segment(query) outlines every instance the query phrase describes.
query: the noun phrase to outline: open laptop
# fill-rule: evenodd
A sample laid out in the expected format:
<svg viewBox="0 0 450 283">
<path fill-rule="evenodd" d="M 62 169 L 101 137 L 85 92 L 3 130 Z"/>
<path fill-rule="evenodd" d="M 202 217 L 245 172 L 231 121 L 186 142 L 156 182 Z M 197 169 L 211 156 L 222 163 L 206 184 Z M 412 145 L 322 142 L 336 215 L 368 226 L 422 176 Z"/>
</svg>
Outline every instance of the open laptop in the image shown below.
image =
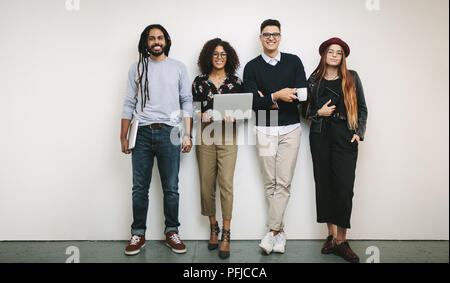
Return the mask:
<svg viewBox="0 0 450 283">
<path fill-rule="evenodd" d="M 229 115 L 233 117 L 233 119 L 238 120 L 251 119 L 252 115 L 252 109 L 253 93 L 234 93 L 232 94 L 218 94 L 214 95 L 213 113 L 212 114 L 213 120 L 218 121 L 223 120 L 226 115 Z"/>
</svg>

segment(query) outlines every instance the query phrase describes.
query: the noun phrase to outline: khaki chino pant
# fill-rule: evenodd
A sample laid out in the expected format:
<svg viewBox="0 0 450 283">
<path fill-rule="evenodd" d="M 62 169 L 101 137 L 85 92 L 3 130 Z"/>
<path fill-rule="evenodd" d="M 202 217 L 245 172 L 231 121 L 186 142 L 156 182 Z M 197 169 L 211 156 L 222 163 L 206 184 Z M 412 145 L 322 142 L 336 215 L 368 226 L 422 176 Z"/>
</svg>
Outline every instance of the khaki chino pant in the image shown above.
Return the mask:
<svg viewBox="0 0 450 283">
<path fill-rule="evenodd" d="M 222 132 L 222 135 L 215 134 L 213 131 L 209 131 L 213 125 L 209 123 L 202 123 L 201 129 L 202 137 L 202 141 L 200 145 L 196 146 L 196 153 L 199 169 L 201 193 L 201 213 L 205 216 L 216 216 L 216 182 L 218 182 L 220 192 L 222 215 L 223 220 L 231 220 L 232 216 L 233 198 L 233 183 L 236 160 L 237 156 L 236 133 L 236 126 L 235 124 L 225 132 L 225 123 L 215 124 L 217 130 Z M 204 128 L 210 126 L 205 130 Z"/>
<path fill-rule="evenodd" d="M 268 202 L 268 227 L 273 230 L 278 231 L 284 228 L 283 220 L 285 212 L 290 196 L 291 183 L 296 165 L 297 157 L 299 149 L 301 132 L 301 127 L 298 127 L 297 129 L 285 135 L 275 136 L 267 135 L 257 131 L 257 146 L 265 190 L 265 197 Z"/>
</svg>

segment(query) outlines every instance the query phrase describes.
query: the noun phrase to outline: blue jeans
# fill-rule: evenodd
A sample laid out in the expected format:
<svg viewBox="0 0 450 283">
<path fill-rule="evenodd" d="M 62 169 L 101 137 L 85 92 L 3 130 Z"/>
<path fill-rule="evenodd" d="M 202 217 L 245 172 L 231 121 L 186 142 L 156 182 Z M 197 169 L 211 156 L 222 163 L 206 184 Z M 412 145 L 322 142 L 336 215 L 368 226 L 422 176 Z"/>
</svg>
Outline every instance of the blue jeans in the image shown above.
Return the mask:
<svg viewBox="0 0 450 283">
<path fill-rule="evenodd" d="M 171 143 L 171 131 L 175 138 L 173 139 L 179 141 L 179 128 L 169 127 L 158 129 L 151 129 L 147 127 L 139 127 L 137 135 L 135 147 L 132 151 L 133 185 L 132 190 L 133 222 L 131 226 L 131 235 L 145 235 L 148 207 L 148 195 L 154 161 L 154 157 L 156 156 L 161 180 L 164 198 L 165 234 L 171 231 L 177 232 L 180 225 L 178 221 L 179 197 L 178 188 L 178 177 L 180 162 L 180 157 L 181 145 Z"/>
</svg>

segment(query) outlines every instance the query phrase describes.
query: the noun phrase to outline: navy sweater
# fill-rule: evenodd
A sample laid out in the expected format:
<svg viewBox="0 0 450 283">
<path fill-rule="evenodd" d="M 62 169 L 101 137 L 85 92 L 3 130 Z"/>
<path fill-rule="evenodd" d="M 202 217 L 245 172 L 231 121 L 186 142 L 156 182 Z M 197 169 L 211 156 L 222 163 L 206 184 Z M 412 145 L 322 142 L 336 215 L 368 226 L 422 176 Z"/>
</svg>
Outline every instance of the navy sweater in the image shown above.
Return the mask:
<svg viewBox="0 0 450 283">
<path fill-rule="evenodd" d="M 304 67 L 299 57 L 295 55 L 286 53 L 281 53 L 281 59 L 275 67 L 265 62 L 261 55 L 248 62 L 245 67 L 243 76 L 245 92 L 249 92 L 253 93 L 253 108 L 256 113 L 257 126 L 282 126 L 300 123 L 300 114 L 298 108 L 299 101 L 296 100 L 290 103 L 279 100 L 277 102 L 279 109 L 271 109 L 273 104 L 271 94 L 285 88 L 302 88 L 307 87 L 307 82 Z M 261 125 L 258 117 L 258 110 L 266 110 L 266 123 Z M 270 123 L 270 110 L 278 112 L 278 123 Z M 262 92 L 265 97 L 259 97 L 258 90 Z"/>
</svg>

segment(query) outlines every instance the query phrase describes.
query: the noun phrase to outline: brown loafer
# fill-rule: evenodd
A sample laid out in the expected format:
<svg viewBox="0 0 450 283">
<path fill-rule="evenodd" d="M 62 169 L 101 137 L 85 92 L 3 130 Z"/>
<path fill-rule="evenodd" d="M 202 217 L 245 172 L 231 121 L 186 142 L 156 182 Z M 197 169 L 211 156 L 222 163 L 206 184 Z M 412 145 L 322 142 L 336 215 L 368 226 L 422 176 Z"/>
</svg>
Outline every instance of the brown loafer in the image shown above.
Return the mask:
<svg viewBox="0 0 450 283">
<path fill-rule="evenodd" d="M 325 243 L 324 243 L 322 248 L 321 251 L 322 254 L 330 254 L 334 252 L 334 239 L 333 235 L 329 235 L 327 238 Z"/>
<path fill-rule="evenodd" d="M 353 263 L 359 263 L 360 260 L 357 254 L 353 252 L 349 245 L 350 244 L 346 241 L 339 245 L 337 244 L 334 245 L 334 254 L 343 258 L 347 261 Z"/>
</svg>

